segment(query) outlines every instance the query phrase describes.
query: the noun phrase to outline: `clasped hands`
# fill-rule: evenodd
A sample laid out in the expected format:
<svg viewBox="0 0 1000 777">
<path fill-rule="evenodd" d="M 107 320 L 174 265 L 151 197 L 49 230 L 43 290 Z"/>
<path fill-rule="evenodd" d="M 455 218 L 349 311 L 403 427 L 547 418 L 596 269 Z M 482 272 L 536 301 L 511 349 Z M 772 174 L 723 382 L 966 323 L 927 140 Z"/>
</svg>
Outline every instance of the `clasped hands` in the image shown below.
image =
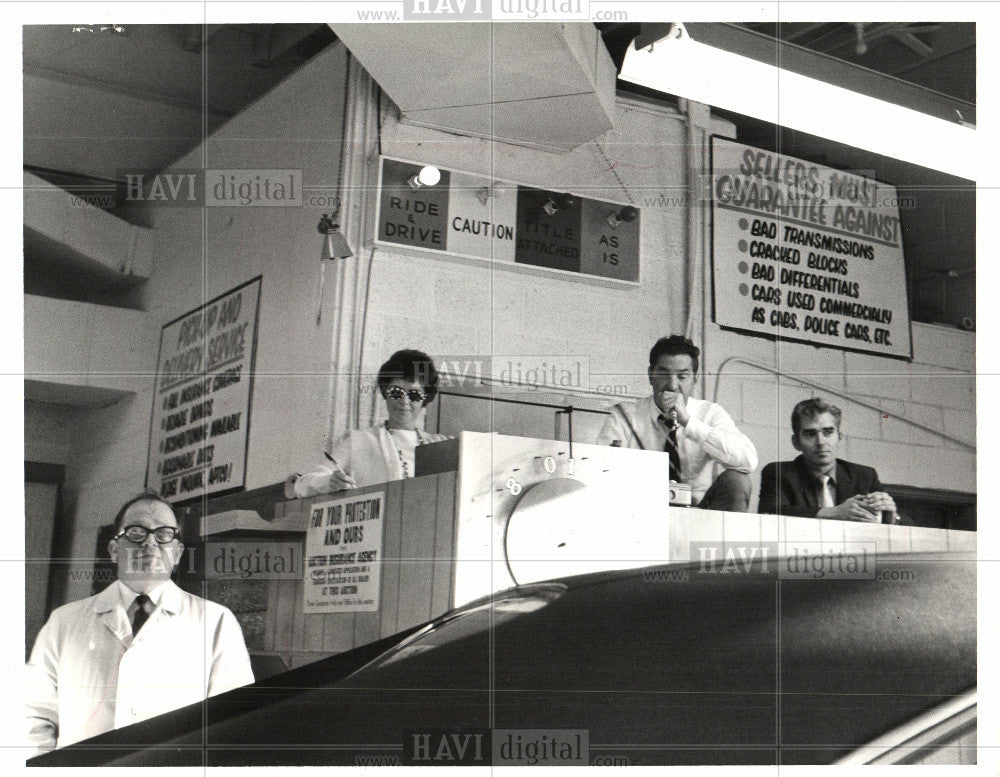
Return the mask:
<svg viewBox="0 0 1000 777">
<path fill-rule="evenodd" d="M 865 495 L 857 495 L 849 498 L 836 507 L 822 509 L 816 516 L 821 517 L 860 522 L 882 523 L 882 511 L 887 511 L 893 514 L 897 512 L 895 503 L 891 496 L 884 492 L 875 492 Z"/>
</svg>

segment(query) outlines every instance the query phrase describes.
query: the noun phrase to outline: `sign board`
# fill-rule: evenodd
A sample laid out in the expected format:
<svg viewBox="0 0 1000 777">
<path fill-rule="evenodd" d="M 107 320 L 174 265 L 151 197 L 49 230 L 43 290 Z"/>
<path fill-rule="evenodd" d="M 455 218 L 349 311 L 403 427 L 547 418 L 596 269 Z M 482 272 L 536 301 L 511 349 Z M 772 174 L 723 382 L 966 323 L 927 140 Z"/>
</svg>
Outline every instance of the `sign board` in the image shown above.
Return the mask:
<svg viewBox="0 0 1000 777">
<path fill-rule="evenodd" d="M 639 282 L 639 253 L 640 213 L 631 207 L 632 220 L 608 221 L 629 205 L 529 187 L 477 175 L 438 168 L 442 175 L 437 185 L 412 188 L 408 182 L 422 169 L 422 164 L 381 157 L 375 241 L 377 245 L 433 253 L 511 269 L 530 267 L 569 277 L 629 283 Z"/>
<path fill-rule="evenodd" d="M 714 320 L 719 325 L 818 345 L 909 359 L 912 353 L 899 204 L 895 188 L 861 175 L 837 170 L 718 137 L 712 137 L 712 245 Z"/>
<path fill-rule="evenodd" d="M 314 503 L 309 512 L 305 548 L 306 570 L 304 585 L 304 613 L 370 612 L 379 610 L 385 493 L 362 494 Z"/>
<path fill-rule="evenodd" d="M 146 486 L 170 501 L 179 501 L 244 486 L 261 277 L 257 277 L 162 327 L 149 441 Z"/>
</svg>

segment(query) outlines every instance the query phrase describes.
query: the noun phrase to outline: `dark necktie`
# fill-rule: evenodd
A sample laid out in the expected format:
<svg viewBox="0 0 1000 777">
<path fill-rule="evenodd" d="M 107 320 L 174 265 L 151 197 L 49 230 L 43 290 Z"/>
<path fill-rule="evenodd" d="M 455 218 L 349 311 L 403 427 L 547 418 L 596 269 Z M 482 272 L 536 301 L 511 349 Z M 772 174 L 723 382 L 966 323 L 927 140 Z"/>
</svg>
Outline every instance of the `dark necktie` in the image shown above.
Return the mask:
<svg viewBox="0 0 1000 777">
<path fill-rule="evenodd" d="M 151 599 L 145 594 L 141 594 L 133 601 L 137 608 L 133 617 L 132 628 L 133 637 L 136 636 L 149 617 L 146 607 L 147 603 L 151 603 Z"/>
<path fill-rule="evenodd" d="M 669 476 L 671 480 L 681 482 L 681 469 L 677 438 L 677 424 L 675 420 L 661 414 L 658 419 L 667 427 L 667 435 L 663 450 L 669 454 Z"/>
</svg>

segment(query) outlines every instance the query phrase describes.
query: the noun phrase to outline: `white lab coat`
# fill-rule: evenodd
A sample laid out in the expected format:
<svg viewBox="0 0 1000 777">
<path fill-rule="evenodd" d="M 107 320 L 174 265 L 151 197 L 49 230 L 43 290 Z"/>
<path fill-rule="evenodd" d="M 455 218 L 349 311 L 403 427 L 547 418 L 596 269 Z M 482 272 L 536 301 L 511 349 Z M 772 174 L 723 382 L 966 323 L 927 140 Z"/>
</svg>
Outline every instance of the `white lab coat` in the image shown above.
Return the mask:
<svg viewBox="0 0 1000 777">
<path fill-rule="evenodd" d="M 117 581 L 96 596 L 67 604 L 53 611 L 37 637 L 27 668 L 27 711 L 30 743 L 41 753 L 167 712 L 255 681 L 239 623 L 227 608 L 180 590 L 171 580 L 166 582 L 158 605 L 134 640 L 122 601 L 135 597 Z"/>
</svg>

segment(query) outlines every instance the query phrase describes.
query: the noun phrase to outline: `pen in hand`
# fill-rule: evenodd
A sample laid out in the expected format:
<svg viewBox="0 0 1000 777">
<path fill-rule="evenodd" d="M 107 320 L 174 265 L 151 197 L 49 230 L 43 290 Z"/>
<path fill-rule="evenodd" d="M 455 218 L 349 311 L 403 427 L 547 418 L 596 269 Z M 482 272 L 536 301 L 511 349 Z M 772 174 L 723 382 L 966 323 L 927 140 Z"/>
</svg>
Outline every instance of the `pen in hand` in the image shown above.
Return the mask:
<svg viewBox="0 0 1000 777">
<path fill-rule="evenodd" d="M 357 488 L 356 482 L 351 474 L 348 473 L 336 460 L 332 455 L 324 451 L 324 456 L 333 464 L 336 469 L 330 476 L 330 483 L 334 486 L 333 491 Z"/>
</svg>

